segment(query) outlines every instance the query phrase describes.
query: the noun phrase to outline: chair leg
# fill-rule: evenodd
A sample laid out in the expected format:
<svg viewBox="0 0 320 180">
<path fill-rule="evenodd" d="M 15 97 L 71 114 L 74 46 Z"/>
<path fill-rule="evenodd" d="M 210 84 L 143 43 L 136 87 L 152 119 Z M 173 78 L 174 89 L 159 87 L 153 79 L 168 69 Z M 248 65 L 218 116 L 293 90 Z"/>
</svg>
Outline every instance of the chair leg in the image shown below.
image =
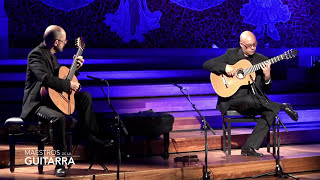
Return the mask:
<svg viewBox="0 0 320 180">
<path fill-rule="evenodd" d="M 228 122 L 228 128 L 227 126 L 228 130 L 228 154 L 231 155 L 231 124 L 229 120 Z"/>
<path fill-rule="evenodd" d="M 43 174 L 43 158 L 44 154 L 43 153 L 39 153 L 38 158 L 39 158 L 38 171 L 39 174 Z M 38 148 L 39 152 L 44 152 L 44 143 L 41 139 L 40 137 L 38 144 Z"/>
<path fill-rule="evenodd" d="M 151 143 L 152 138 L 149 136 L 146 137 L 146 138 L 148 150 L 147 154 L 149 155 L 147 156 L 152 156 L 152 152 Z"/>
<path fill-rule="evenodd" d="M 227 153 L 226 152 L 226 123 L 224 122 L 224 118 L 223 121 L 223 152 Z"/>
<path fill-rule="evenodd" d="M 131 152 L 129 152 L 129 149 L 131 145 L 131 136 L 127 135 L 125 135 L 125 150 L 124 150 L 126 158 L 130 158 L 131 156 Z"/>
<path fill-rule="evenodd" d="M 67 144 L 67 151 L 68 155 L 67 153 L 68 159 L 68 163 L 71 157 L 72 159 L 72 133 L 68 133 L 66 136 Z M 69 171 L 71 169 L 72 163 L 71 163 L 67 165 Z"/>
<path fill-rule="evenodd" d="M 166 161 L 169 157 L 169 151 L 168 153 L 169 145 L 169 131 L 168 133 L 164 133 L 163 135 L 164 149 L 164 157 L 163 157 Z"/>
<path fill-rule="evenodd" d="M 273 146 L 273 155 L 275 155 L 276 151 L 276 123 L 273 123 L 273 144 L 272 142 Z"/>
<path fill-rule="evenodd" d="M 267 152 L 271 153 L 270 152 L 270 129 L 267 134 Z"/>
<path fill-rule="evenodd" d="M 9 149 L 10 153 L 10 172 L 14 172 L 15 166 L 15 139 L 14 134 L 9 134 L 9 147 L 10 151 Z"/>
<path fill-rule="evenodd" d="M 73 135 L 67 134 L 66 136 L 67 150 L 68 153 L 71 152 L 72 148 L 72 137 L 71 136 Z"/>
</svg>

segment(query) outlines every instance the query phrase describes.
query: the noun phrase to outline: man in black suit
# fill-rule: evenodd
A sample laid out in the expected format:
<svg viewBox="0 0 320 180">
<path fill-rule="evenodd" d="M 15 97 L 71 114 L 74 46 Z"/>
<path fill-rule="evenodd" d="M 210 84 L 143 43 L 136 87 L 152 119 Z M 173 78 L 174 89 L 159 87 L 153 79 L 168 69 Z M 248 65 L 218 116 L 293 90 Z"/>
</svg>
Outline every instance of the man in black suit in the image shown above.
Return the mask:
<svg viewBox="0 0 320 180">
<path fill-rule="evenodd" d="M 282 104 L 271 101 L 267 104 L 265 97 L 265 92 L 271 88 L 271 82 L 270 63 L 262 66 L 262 70 L 256 71 L 255 85 L 247 85 L 241 86 L 235 94 L 226 98 L 218 96 L 217 109 L 220 110 L 224 115 L 229 110 L 235 110 L 244 115 L 256 115 L 260 114 L 265 121 L 258 121 L 252 133 L 242 148 L 241 153 L 242 155 L 255 156 L 263 156 L 263 154 L 255 151 L 255 149 L 259 149 L 264 138 L 275 118 L 275 114 L 279 113 L 280 109 L 284 110 L 293 120 L 298 121 L 298 114 L 292 108 L 290 104 L 283 103 Z M 268 58 L 256 52 L 257 42 L 254 34 L 249 31 L 244 31 L 240 36 L 240 47 L 228 49 L 225 54 L 207 61 L 203 64 L 203 68 L 212 72 L 218 75 L 223 74 L 231 77 L 235 75 L 235 70 L 230 66 L 236 63 L 240 60 L 245 59 L 249 60 L 253 65 L 257 64 L 268 59 Z M 252 88 L 256 88 L 256 92 L 253 92 Z"/>
<path fill-rule="evenodd" d="M 70 81 L 66 79 L 62 79 L 58 78 L 58 74 L 60 66 L 54 54 L 63 51 L 65 45 L 67 44 L 66 33 L 64 29 L 56 25 L 51 25 L 46 28 L 43 37 L 43 42 L 29 53 L 28 58 L 23 104 L 21 118 L 26 121 L 37 120 L 44 121 L 50 124 L 50 135 L 51 141 L 55 150 L 61 153 L 66 152 L 65 127 L 66 116 L 52 103 L 42 103 L 41 98 L 40 89 L 42 86 L 53 89 L 58 92 L 64 92 L 77 91 L 74 95 L 75 99 L 75 107 L 78 113 L 79 117 L 78 123 L 80 127 L 83 138 L 85 138 L 89 141 L 99 145 L 106 146 L 111 145 L 113 141 L 111 140 L 102 140 L 104 130 L 100 129 L 96 121 L 92 106 L 92 100 L 91 95 L 87 92 L 79 92 L 81 85 L 77 82 Z M 55 171 L 55 176 L 66 176 L 67 172 L 64 165 L 57 165 Z M 84 60 L 82 56 L 76 57 L 78 70 L 83 64 Z M 77 71 L 76 74 L 80 74 Z"/>
</svg>

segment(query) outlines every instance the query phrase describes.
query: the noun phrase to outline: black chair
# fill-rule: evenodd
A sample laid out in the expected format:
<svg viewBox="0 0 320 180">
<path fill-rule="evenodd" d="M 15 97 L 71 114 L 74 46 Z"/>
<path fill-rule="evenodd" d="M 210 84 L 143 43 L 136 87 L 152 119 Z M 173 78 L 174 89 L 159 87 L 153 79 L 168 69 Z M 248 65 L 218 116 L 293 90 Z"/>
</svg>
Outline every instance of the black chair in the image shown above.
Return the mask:
<svg viewBox="0 0 320 180">
<path fill-rule="evenodd" d="M 38 152 L 44 152 L 44 146 L 46 141 L 49 137 L 49 124 L 43 123 L 39 121 L 24 121 L 19 117 L 13 117 L 5 120 L 5 127 L 7 128 L 9 135 L 9 142 L 10 164 L 10 171 L 14 173 L 15 165 L 15 145 L 19 142 L 24 144 L 28 143 L 37 144 L 38 146 Z M 70 116 L 67 116 L 66 121 L 66 134 L 67 148 L 68 152 L 71 152 L 72 141 L 72 129 L 75 125 L 77 121 L 76 119 Z M 39 162 L 38 166 L 38 170 L 39 174 L 43 174 L 43 164 Z M 43 157 L 43 153 L 38 153 L 39 159 Z"/>
<path fill-rule="evenodd" d="M 164 150 L 163 158 L 168 160 L 169 154 L 168 150 L 169 148 L 169 135 L 170 131 L 172 131 L 174 121 L 174 117 L 171 115 L 166 113 L 154 112 L 151 110 L 143 112 L 136 113 L 124 114 L 120 116 L 128 132 L 128 134 L 125 138 L 126 142 L 126 152 L 128 156 L 128 147 L 130 142 L 131 136 L 146 136 L 147 138 L 148 150 L 148 154 L 152 154 L 151 150 L 150 143 L 152 137 L 157 137 L 163 134 Z"/>
<path fill-rule="evenodd" d="M 226 143 L 228 143 L 228 154 L 231 155 L 231 123 L 241 123 L 252 122 L 256 122 L 261 119 L 260 118 L 259 116 L 245 116 L 241 114 L 234 110 L 228 110 L 226 114 L 222 114 L 223 122 L 223 150 L 226 154 Z M 276 138 L 275 140 L 276 135 L 275 130 L 275 123 L 273 123 L 273 155 L 275 152 L 275 144 Z M 267 151 L 270 152 L 270 130 L 267 134 Z M 228 142 L 226 142 L 226 128 L 227 126 L 228 134 Z"/>
</svg>

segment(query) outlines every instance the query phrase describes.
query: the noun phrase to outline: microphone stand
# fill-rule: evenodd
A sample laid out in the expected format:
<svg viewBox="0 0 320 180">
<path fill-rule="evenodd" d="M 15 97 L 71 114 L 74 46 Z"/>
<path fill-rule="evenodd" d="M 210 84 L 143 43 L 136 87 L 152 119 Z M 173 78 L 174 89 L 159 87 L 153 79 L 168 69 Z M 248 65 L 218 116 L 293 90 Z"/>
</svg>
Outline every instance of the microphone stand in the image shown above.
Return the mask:
<svg viewBox="0 0 320 180">
<path fill-rule="evenodd" d="M 275 158 L 276 160 L 276 166 L 275 171 L 273 171 L 269 172 L 254 176 L 252 176 L 252 178 L 256 178 L 269 175 L 275 173 L 275 177 L 283 178 L 287 178 L 290 177 L 298 180 L 300 179 L 288 173 L 285 173 L 282 168 L 280 164 L 280 126 L 281 124 L 287 133 L 288 131 L 286 127 L 275 112 L 274 111 L 271 106 L 268 99 L 265 94 L 261 92 L 261 91 L 256 85 L 251 75 L 250 74 L 250 78 L 252 82 L 251 87 L 254 95 L 256 94 L 257 90 L 263 97 L 269 107 L 269 109 L 273 112 L 275 116 L 278 120 L 276 124 L 277 128 L 277 143 L 276 141 L 277 146 L 277 150 Z M 258 98 L 261 104 L 261 102 L 259 98 L 259 96 Z M 273 143 L 275 143 L 274 141 Z"/>
<path fill-rule="evenodd" d="M 196 107 L 195 104 L 192 103 L 190 99 L 189 95 L 190 94 L 186 95 L 183 90 L 185 90 L 185 89 L 175 84 L 174 85 L 178 87 L 182 93 L 187 99 L 195 110 L 200 116 L 202 120 L 203 124 L 203 128 L 205 133 L 205 166 L 203 168 L 203 175 L 202 180 L 210 180 L 210 173 L 212 172 L 208 172 L 207 156 L 208 152 L 208 145 L 207 134 L 207 130 L 210 129 L 210 130 L 214 135 L 216 134 L 212 128 L 208 123 L 205 118 Z"/>
<path fill-rule="evenodd" d="M 121 156 L 120 145 L 121 145 L 120 141 L 121 139 L 121 135 L 120 128 L 122 129 L 125 135 L 128 135 L 128 132 L 121 119 L 120 118 L 119 114 L 117 113 L 112 104 L 109 97 L 109 84 L 107 80 L 90 77 L 91 78 L 97 80 L 98 83 L 99 81 L 99 85 L 110 107 L 115 115 L 115 117 L 117 124 L 116 123 L 117 131 L 117 135 L 118 147 L 118 151 L 117 156 L 118 154 L 117 165 L 117 180 L 121 179 L 120 178 L 120 172 Z M 106 94 L 102 86 L 102 83 L 106 83 L 108 87 L 108 97 Z"/>
</svg>

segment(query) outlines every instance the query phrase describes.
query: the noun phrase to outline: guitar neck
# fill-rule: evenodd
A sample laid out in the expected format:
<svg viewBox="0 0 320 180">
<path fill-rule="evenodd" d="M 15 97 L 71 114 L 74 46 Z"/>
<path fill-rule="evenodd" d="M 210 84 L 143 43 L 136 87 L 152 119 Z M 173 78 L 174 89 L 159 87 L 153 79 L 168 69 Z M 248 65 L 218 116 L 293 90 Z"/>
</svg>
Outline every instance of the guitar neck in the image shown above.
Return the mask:
<svg viewBox="0 0 320 180">
<path fill-rule="evenodd" d="M 81 56 L 83 52 L 83 49 L 79 47 L 79 48 L 76 54 L 74 60 L 73 58 L 73 62 L 70 69 L 69 73 L 67 77 L 67 79 L 72 80 L 73 76 L 74 76 L 75 72 L 77 69 L 77 62 L 76 57 Z"/>
<path fill-rule="evenodd" d="M 261 69 L 264 65 L 268 63 L 273 64 L 280 61 L 284 59 L 284 56 L 283 55 L 279 55 L 279 56 L 274 57 L 270 59 L 264 61 L 260 63 L 254 65 L 248 68 L 244 69 L 244 71 L 245 75 L 246 75 Z"/>
</svg>

